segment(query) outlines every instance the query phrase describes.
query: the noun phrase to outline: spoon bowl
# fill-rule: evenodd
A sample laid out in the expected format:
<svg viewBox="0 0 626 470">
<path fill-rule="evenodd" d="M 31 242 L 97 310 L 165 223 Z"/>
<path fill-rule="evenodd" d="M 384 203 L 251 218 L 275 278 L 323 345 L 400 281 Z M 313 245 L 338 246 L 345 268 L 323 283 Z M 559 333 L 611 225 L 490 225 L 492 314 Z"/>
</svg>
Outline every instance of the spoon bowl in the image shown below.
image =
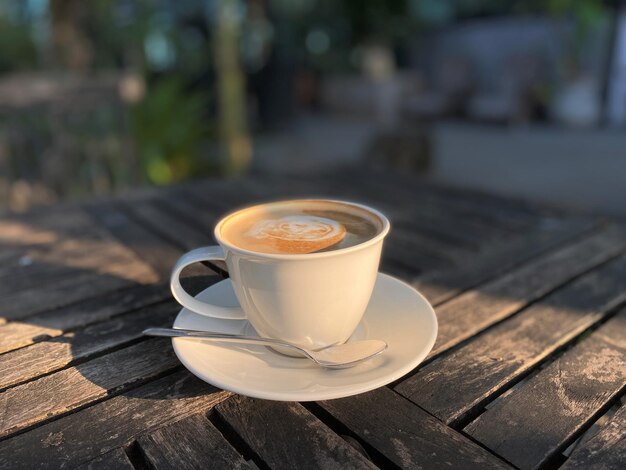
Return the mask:
<svg viewBox="0 0 626 470">
<path fill-rule="evenodd" d="M 267 338 L 263 338 L 251 336 L 233 335 L 197 330 L 161 328 L 149 328 L 143 331 L 144 336 L 179 337 L 191 339 L 199 339 L 220 342 L 226 342 L 248 344 L 256 344 L 274 347 L 285 347 L 299 352 L 312 361 L 322 367 L 334 369 L 339 369 L 352 367 L 383 352 L 387 349 L 387 343 L 380 340 L 364 340 L 329 346 L 318 350 L 309 350 L 284 341 Z"/>
</svg>

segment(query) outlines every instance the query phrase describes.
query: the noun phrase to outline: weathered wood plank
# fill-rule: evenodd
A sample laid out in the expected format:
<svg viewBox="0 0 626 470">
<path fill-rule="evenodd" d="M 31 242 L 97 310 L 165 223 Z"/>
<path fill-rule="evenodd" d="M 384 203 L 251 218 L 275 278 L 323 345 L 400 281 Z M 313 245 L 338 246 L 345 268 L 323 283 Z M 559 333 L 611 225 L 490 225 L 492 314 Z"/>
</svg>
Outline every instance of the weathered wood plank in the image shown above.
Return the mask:
<svg viewBox="0 0 626 470">
<path fill-rule="evenodd" d="M 150 466 L 156 470 L 166 469 L 179 470 L 220 469 L 246 469 L 251 468 L 206 417 L 198 414 L 165 426 L 148 435 L 142 436 L 137 440 L 139 446 Z"/>
<path fill-rule="evenodd" d="M 308 468 L 340 469 L 351 468 L 377 468 L 340 437 L 334 433 L 299 404 L 293 403 L 262 401 L 239 396 L 235 396 L 215 407 L 218 413 L 268 466 L 279 469 Z"/>
<path fill-rule="evenodd" d="M 117 202 L 105 202 L 86 206 L 87 210 L 94 221 L 109 231 L 113 236 L 130 249 L 136 253 L 138 257 L 153 267 L 163 281 L 168 279 L 173 265 L 183 252 L 181 248 L 166 241 L 159 236 L 128 216 Z"/>
<path fill-rule="evenodd" d="M 59 309 L 51 310 L 30 316 L 23 320 L 6 323 L 0 326 L 0 354 L 43 340 L 59 336 L 66 332 L 134 310 L 171 298 L 171 294 L 168 286 L 164 284 L 134 286 L 123 290 L 105 293 Z M 184 270 L 180 281 L 186 290 L 193 295 L 222 279 L 211 270 L 199 265 Z"/>
<path fill-rule="evenodd" d="M 0 422 L 0 439 L 50 418 L 66 413 L 112 394 L 118 393 L 133 385 L 175 369 L 179 364 L 168 339 L 151 339 L 33 381 L 6 390 L 0 394 L 0 409 L 3 410 Z"/>
<path fill-rule="evenodd" d="M 435 305 L 440 304 L 463 292 L 480 284 L 501 275 L 527 261 L 548 251 L 573 240 L 589 232 L 597 225 L 589 219 L 574 219 L 551 224 L 546 228 L 542 227 L 534 230 L 512 239 L 507 238 L 502 242 L 486 246 L 479 254 L 467 256 L 463 258 L 459 257 L 453 268 L 434 271 L 426 273 L 414 281 L 415 286 Z"/>
<path fill-rule="evenodd" d="M 457 188 L 430 181 L 422 177 L 394 172 L 375 172 L 367 170 L 356 169 L 352 172 L 343 172 L 344 177 L 361 181 L 368 181 L 379 185 L 381 191 L 386 191 L 400 194 L 406 200 L 413 200 L 423 198 L 432 198 L 448 210 L 465 210 L 460 213 L 466 216 L 477 213 L 485 213 L 501 220 L 510 218 L 516 221 L 529 219 L 535 221 L 540 218 L 547 216 L 559 215 L 556 211 L 548 208 L 543 204 L 534 203 L 526 200 L 499 195 L 495 195 L 480 191 Z"/>
<path fill-rule="evenodd" d="M 94 231 L 90 229 L 86 214 L 75 208 L 66 210 L 57 206 L 41 211 L 35 211 L 26 214 L 5 216 L 0 219 L 0 255 L 4 257 L 7 253 L 13 254 L 18 250 L 23 250 L 32 247 L 43 247 L 65 239 L 78 237 L 83 239 L 88 236 L 94 238 Z"/>
<path fill-rule="evenodd" d="M 131 251 L 118 243 L 105 231 L 95 225 L 87 214 L 75 209 L 65 213 L 51 208 L 51 213 L 35 213 L 24 217 L 0 219 L 0 246 L 3 250 L 8 249 L 11 254 L 10 259 L 16 261 L 25 272 L 35 272 L 43 267 L 59 265 L 69 267 L 93 269 L 102 269 L 99 259 L 109 257 L 118 261 L 123 260 L 138 261 Z M 5 257 L 0 273 L 13 270 L 5 263 L 10 260 Z"/>
<path fill-rule="evenodd" d="M 226 180 L 207 180 L 184 185 L 180 189 L 186 200 L 207 210 L 218 213 L 231 210 L 258 200 L 273 198 L 272 196 L 283 192 L 284 186 L 282 182 L 275 182 L 275 184 L 268 184 L 249 176 L 245 176 Z"/>
<path fill-rule="evenodd" d="M 74 277 L 63 279 L 57 282 L 41 286 L 32 285 L 32 289 L 20 291 L 14 294 L 2 296 L 2 308 L 0 312 L 0 324 L 8 320 L 19 320 L 35 314 L 61 307 L 107 293 L 114 295 L 114 292 L 135 285 L 144 284 L 127 278 L 111 274 L 103 274 L 95 272 L 87 272 Z M 125 265 L 126 276 L 140 275 L 144 268 L 133 265 Z"/>
<path fill-rule="evenodd" d="M 414 375 L 397 386 L 397 391 L 447 423 L 452 424 L 462 423 L 473 416 L 485 403 L 538 363 L 604 317 L 608 311 L 626 300 L 626 258 L 620 257 L 569 284 L 511 319 L 496 326 L 466 345 L 439 360 L 426 365 Z"/>
<path fill-rule="evenodd" d="M 420 248 L 414 248 L 415 245 L 398 242 L 398 237 L 390 237 L 384 244 L 381 262 L 382 269 L 386 271 L 389 270 L 399 269 L 404 274 L 402 277 L 410 279 L 422 272 L 443 267 L 452 265 L 451 261 L 443 259 L 432 253 L 427 253 Z"/>
<path fill-rule="evenodd" d="M 19 258 L 3 264 L 0 270 L 0 298 L 24 290 L 29 290 L 36 286 L 40 287 L 46 284 L 55 283 L 62 279 L 77 278 L 89 273 L 107 274 L 119 276 L 124 273 L 127 266 L 137 263 L 137 259 L 125 250 L 120 250 L 121 246 L 117 246 L 104 243 L 87 243 L 82 241 L 78 242 L 72 240 L 68 242 L 45 247 L 45 249 L 33 248 L 23 251 Z M 153 281 L 157 279 L 147 266 L 143 265 L 144 271 L 139 271 L 139 277 L 133 280 L 142 280 Z M 75 245 L 68 249 L 68 245 Z"/>
<path fill-rule="evenodd" d="M 226 212 L 218 208 L 211 208 L 204 206 L 200 207 L 196 205 L 182 189 L 170 193 L 166 196 L 157 196 L 154 200 L 159 207 L 163 208 L 177 217 L 183 220 L 189 225 L 195 227 L 200 231 L 208 236 L 212 236 L 214 228 L 222 215 Z"/>
<path fill-rule="evenodd" d="M 115 449 L 77 467 L 77 470 L 135 470 L 135 468 L 122 449 Z"/>
<path fill-rule="evenodd" d="M 210 244 L 214 242 L 211 232 L 200 230 L 193 226 L 187 223 L 181 218 L 173 215 L 159 206 L 158 201 L 146 200 L 134 200 L 130 202 L 122 201 L 127 212 L 137 221 L 153 232 L 157 234 L 162 238 L 172 244 L 186 250 Z"/>
<path fill-rule="evenodd" d="M 21 318 L 54 308 L 62 307 L 104 292 L 111 292 L 136 284 L 150 284 L 158 279 L 156 273 L 129 250 L 117 242 L 108 234 L 97 226 L 82 212 L 70 211 L 70 215 L 58 214 L 61 219 L 69 218 L 76 226 L 63 225 L 59 228 L 44 213 L 39 218 L 31 216 L 26 223 L 3 219 L 0 223 L 5 231 L 0 238 L 0 244 L 18 249 L 20 255 L 12 258 L 0 271 L 6 271 L 2 278 L 0 290 L 3 307 L 0 313 L 1 322 L 11 319 Z"/>
<path fill-rule="evenodd" d="M 140 435 L 151 432 L 162 426 L 196 413 L 202 413 L 229 396 L 228 392 L 220 391 L 194 377 L 185 370 L 125 393 L 7 440 L 0 442 L 0 469 L 12 470 L 37 468 L 54 469 L 70 468 L 93 459 L 107 452 L 127 444 Z"/>
<path fill-rule="evenodd" d="M 486 284 L 467 292 L 437 308 L 439 327 L 437 342 L 428 357 L 433 357 L 469 338 L 491 325 L 502 320 L 576 276 L 617 255 L 623 251 L 626 241 L 626 236 L 621 230 L 609 228 L 536 259 Z"/>
<path fill-rule="evenodd" d="M 412 403 L 385 387 L 374 391 L 348 398 L 320 402 L 319 405 L 360 438 L 401 468 L 412 469 L 449 468 L 481 469 L 510 467 L 465 437 L 445 425 Z"/>
<path fill-rule="evenodd" d="M 59 309 L 47 311 L 29 317 L 24 321 L 9 322 L 0 326 L 0 354 L 46 339 L 59 336 L 67 331 L 91 324 L 127 312 L 159 302 L 171 297 L 168 286 L 163 284 L 154 284 L 145 286 L 135 286 L 113 293 L 106 293 Z"/>
<path fill-rule="evenodd" d="M 579 469 L 592 470 L 620 470 L 624 468 L 624 462 L 626 462 L 626 406 L 622 406 L 604 428 L 602 429 L 588 441 L 575 450 L 570 457 L 561 468 L 565 470 Z"/>
<path fill-rule="evenodd" d="M 517 389 L 496 403 L 465 428 L 465 432 L 519 468 L 534 468 L 547 462 L 567 446 L 579 431 L 592 421 L 626 386 L 626 309 L 621 314 L 604 325 L 600 329 L 568 351 Z"/>
<path fill-rule="evenodd" d="M 469 252 L 463 249 L 442 243 L 433 243 L 430 239 L 415 231 L 409 231 L 405 229 L 394 227 L 385 241 L 383 256 L 384 261 L 396 265 L 400 265 L 415 272 L 422 272 L 434 269 L 440 269 L 451 265 L 456 262 L 455 258 L 466 256 Z"/>
<path fill-rule="evenodd" d="M 0 378 L 0 390 L 21 383 L 25 382 L 44 374 L 59 370 L 71 364 L 112 348 L 116 348 L 141 337 L 141 332 L 146 328 L 152 326 L 170 327 L 180 308 L 173 300 L 164 303 L 148 307 L 138 311 L 71 333 L 2 355 L 0 355 L 0 368 L 3 372 Z"/>
</svg>

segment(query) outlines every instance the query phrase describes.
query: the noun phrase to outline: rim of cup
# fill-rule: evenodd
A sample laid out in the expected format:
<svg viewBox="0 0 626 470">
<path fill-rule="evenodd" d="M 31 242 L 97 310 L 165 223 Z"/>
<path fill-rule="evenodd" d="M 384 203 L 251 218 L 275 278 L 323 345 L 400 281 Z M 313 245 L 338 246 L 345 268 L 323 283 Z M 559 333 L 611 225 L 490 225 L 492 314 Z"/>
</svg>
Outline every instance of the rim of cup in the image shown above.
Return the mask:
<svg viewBox="0 0 626 470">
<path fill-rule="evenodd" d="M 375 244 L 386 236 L 390 229 L 390 223 L 386 216 L 379 211 L 366 205 L 349 201 L 333 199 L 295 199 L 291 200 L 282 200 L 266 202 L 245 207 L 234 211 L 222 217 L 215 227 L 214 232 L 214 236 L 220 245 L 238 253 L 263 258 L 293 260 L 316 259 L 330 257 L 357 251 L 368 247 Z M 330 251 L 294 254 L 270 253 L 265 253 L 241 248 L 226 241 L 221 237 L 221 228 L 229 219 L 245 211 L 268 205 L 291 203 L 289 202 L 300 203 L 315 202 L 340 204 L 359 208 L 372 214 L 380 220 L 382 224 L 382 228 L 379 233 L 370 239 L 356 245 L 348 247 Z"/>
</svg>

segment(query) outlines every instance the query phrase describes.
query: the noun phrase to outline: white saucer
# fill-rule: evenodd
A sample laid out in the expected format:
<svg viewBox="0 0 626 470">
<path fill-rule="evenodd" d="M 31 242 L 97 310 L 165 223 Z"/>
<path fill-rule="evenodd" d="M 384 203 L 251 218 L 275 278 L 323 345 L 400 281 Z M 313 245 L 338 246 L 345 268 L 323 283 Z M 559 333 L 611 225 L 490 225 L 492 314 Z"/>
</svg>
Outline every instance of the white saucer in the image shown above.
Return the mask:
<svg viewBox="0 0 626 470">
<path fill-rule="evenodd" d="M 352 368 L 339 370 L 323 369 L 306 359 L 283 356 L 263 346 L 239 345 L 228 343 L 214 343 L 176 338 L 172 340 L 175 352 L 182 363 L 197 377 L 220 388 L 252 397 L 285 401 L 308 401 L 340 398 L 368 391 L 390 383 L 411 371 L 424 359 L 433 347 L 437 334 L 437 320 L 433 309 L 425 298 L 411 286 L 386 274 L 379 273 L 373 294 L 362 321 L 351 339 L 380 339 L 388 342 L 388 348 L 383 354 Z M 215 319 L 193 313 L 187 309 L 182 309 L 174 322 L 174 327 L 212 331 L 235 334 L 256 334 L 247 321 Z M 236 306 L 237 302 L 232 288 L 231 281 L 227 279 L 214 285 L 197 295 L 198 299 L 225 306 Z"/>
</svg>

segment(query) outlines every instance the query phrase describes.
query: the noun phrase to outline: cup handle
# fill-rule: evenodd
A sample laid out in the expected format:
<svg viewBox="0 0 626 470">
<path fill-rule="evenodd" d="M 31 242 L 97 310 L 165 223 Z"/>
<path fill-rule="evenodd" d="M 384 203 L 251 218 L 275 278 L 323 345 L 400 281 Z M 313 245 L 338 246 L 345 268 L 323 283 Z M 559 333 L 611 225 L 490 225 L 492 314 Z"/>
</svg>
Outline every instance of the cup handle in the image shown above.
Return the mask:
<svg viewBox="0 0 626 470">
<path fill-rule="evenodd" d="M 180 282 L 180 275 L 183 269 L 188 266 L 197 262 L 219 260 L 225 260 L 225 255 L 223 249 L 219 246 L 210 246 L 195 249 L 183 255 L 176 263 L 173 269 L 170 280 L 170 285 L 171 291 L 175 299 L 184 307 L 196 313 L 219 319 L 244 320 L 246 317 L 240 307 L 229 307 L 219 306 L 200 301 L 187 293 L 183 288 Z"/>
</svg>

